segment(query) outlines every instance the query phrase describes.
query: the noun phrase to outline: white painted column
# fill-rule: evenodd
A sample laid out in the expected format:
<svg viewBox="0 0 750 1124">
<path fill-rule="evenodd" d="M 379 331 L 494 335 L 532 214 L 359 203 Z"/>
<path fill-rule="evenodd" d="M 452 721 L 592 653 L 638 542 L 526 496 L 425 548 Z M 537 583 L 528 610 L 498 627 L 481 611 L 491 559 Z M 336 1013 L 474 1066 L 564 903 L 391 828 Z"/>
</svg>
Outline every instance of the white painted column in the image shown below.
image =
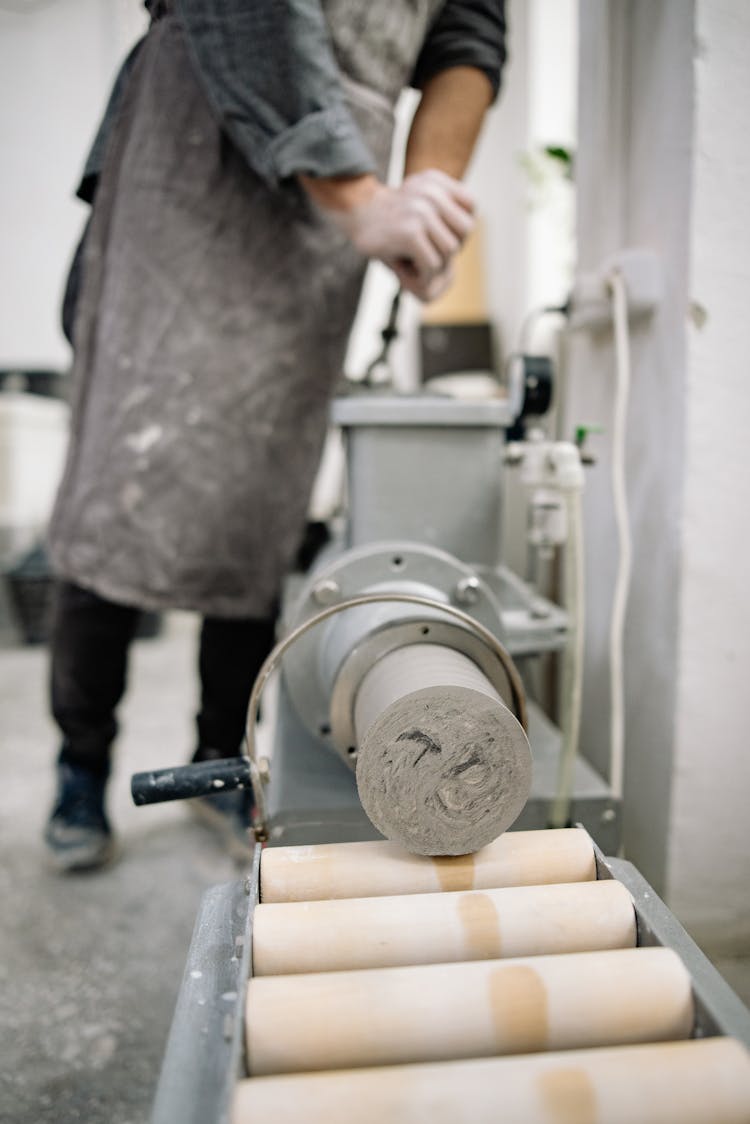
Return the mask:
<svg viewBox="0 0 750 1124">
<path fill-rule="evenodd" d="M 680 527 L 684 451 L 685 355 L 692 129 L 693 12 L 686 0 L 583 0 L 580 6 L 577 235 L 578 269 L 596 270 L 608 255 L 628 246 L 649 247 L 659 255 L 666 279 L 665 299 L 653 320 L 634 326 L 631 336 L 632 370 L 627 449 L 627 478 L 633 548 L 633 571 L 625 634 L 626 758 L 624 793 L 624 836 L 626 853 L 659 889 L 664 889 L 673 764 L 680 568 Z M 571 335 L 566 432 L 581 422 L 600 425 L 604 433 L 591 442 L 598 463 L 587 471 L 584 501 L 587 600 L 586 648 L 581 741 L 583 752 L 606 776 L 609 763 L 609 628 L 618 552 L 613 513 L 611 451 L 615 373 L 613 333 L 606 331 Z"/>
<path fill-rule="evenodd" d="M 697 0 L 690 291 L 692 313 L 688 328 L 688 349 L 685 476 L 681 543 L 682 563 L 672 820 L 669 842 L 668 888 L 671 904 L 699 937 L 714 949 L 747 952 L 750 945 L 750 723 L 748 719 L 748 683 L 750 676 L 750 410 L 750 151 L 747 144 L 750 101 L 750 8 L 744 0 Z"/>
<path fill-rule="evenodd" d="M 626 755 L 624 820 L 626 853 L 659 888 L 691 931 L 714 951 L 746 948 L 750 935 L 750 853 L 747 830 L 750 760 L 745 701 L 750 664 L 750 595 L 748 579 L 750 488 L 749 430 L 750 282 L 750 159 L 746 144 L 750 81 L 746 61 L 750 40 L 750 11 L 743 0 L 609 0 L 582 0 L 578 202 L 578 268 L 592 269 L 617 248 L 642 245 L 659 252 L 665 277 L 665 298 L 655 318 L 632 329 L 632 378 L 627 467 L 634 564 L 626 633 Z M 614 378 L 612 335 L 574 337 L 571 348 L 571 420 L 600 422 L 607 431 L 596 442 L 600 462 L 589 474 L 585 498 L 588 578 L 587 647 L 583 734 L 584 751 L 603 769 L 607 765 L 609 710 L 607 638 L 616 560 L 609 475 L 611 412 Z"/>
</svg>

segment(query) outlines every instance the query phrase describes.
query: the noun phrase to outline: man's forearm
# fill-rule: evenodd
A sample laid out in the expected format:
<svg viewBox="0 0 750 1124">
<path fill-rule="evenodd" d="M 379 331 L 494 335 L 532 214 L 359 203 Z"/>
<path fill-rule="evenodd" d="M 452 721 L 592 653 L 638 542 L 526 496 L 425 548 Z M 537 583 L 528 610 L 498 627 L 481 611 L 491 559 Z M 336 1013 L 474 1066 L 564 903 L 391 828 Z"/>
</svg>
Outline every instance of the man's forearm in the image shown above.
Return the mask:
<svg viewBox="0 0 750 1124">
<path fill-rule="evenodd" d="M 433 299 L 450 282 L 451 262 L 473 224 L 473 200 L 459 181 L 469 161 L 487 109 L 495 95 L 492 84 L 484 72 L 472 66 L 456 66 L 440 71 L 424 83 L 422 100 L 414 117 L 407 145 L 404 181 L 399 188 L 388 188 L 372 176 L 312 177 L 300 174 L 299 180 L 315 203 L 334 218 L 360 252 L 385 262 L 395 273 L 404 287 L 422 299 Z"/>
<path fill-rule="evenodd" d="M 440 72 L 427 82 L 413 120 L 407 144 L 404 176 L 434 167 L 458 179 L 464 174 L 477 140 L 485 114 L 493 98 L 493 89 L 484 72 L 472 67 L 455 67 Z M 377 181 L 373 175 L 315 178 L 302 175 L 298 178 L 315 201 L 326 209 L 347 210 L 369 199 L 375 192 Z"/>
<path fill-rule="evenodd" d="M 429 168 L 437 168 L 456 178 L 462 178 L 470 159 L 486 112 L 493 98 L 493 90 L 490 82 L 483 72 L 472 67 L 454 67 L 438 73 L 425 84 L 421 101 L 416 111 L 407 143 L 405 166 L 405 176 Z"/>
</svg>

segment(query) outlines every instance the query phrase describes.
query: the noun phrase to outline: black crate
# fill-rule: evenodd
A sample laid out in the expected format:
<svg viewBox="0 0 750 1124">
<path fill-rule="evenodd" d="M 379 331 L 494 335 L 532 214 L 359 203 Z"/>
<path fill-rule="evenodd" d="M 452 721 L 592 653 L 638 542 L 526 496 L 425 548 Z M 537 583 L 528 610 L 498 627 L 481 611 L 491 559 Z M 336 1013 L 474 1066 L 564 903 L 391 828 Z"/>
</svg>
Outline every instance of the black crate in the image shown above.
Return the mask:
<svg viewBox="0 0 750 1124">
<path fill-rule="evenodd" d="M 60 399 L 65 399 L 67 395 L 67 375 L 59 370 L 37 369 L 3 368 L 0 372 L 0 391 L 15 391 L 27 393 L 38 396 Z"/>
<path fill-rule="evenodd" d="M 10 602 L 14 617 L 14 622 L 20 631 L 23 642 L 30 645 L 46 643 L 50 639 L 54 582 L 44 548 L 40 544 L 31 550 L 13 567 L 7 572 L 6 578 Z M 154 612 L 141 612 L 135 635 L 142 640 L 157 637 L 161 630 L 161 615 Z"/>
</svg>

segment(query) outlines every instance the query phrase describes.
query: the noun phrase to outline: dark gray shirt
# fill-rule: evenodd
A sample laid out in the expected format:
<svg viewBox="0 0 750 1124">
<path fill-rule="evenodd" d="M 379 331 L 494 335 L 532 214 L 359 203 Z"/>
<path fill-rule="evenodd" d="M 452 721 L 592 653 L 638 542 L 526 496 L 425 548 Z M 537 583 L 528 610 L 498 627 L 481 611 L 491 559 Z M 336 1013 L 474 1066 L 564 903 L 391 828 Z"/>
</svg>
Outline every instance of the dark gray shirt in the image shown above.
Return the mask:
<svg viewBox="0 0 750 1124">
<path fill-rule="evenodd" d="M 174 9 L 183 21 L 200 80 L 221 124 L 255 172 L 271 184 L 300 172 L 321 176 L 373 172 L 375 164 L 347 106 L 320 1 L 316 0 L 145 0 L 154 19 Z M 505 55 L 504 0 L 447 0 L 429 30 L 415 68 L 412 84 L 419 88 L 440 71 L 454 66 L 471 66 L 485 72 L 497 94 Z M 88 158 L 78 195 L 88 201 L 92 200 L 108 137 L 129 72 L 139 51 L 136 44 L 118 76 L 104 118 Z"/>
</svg>

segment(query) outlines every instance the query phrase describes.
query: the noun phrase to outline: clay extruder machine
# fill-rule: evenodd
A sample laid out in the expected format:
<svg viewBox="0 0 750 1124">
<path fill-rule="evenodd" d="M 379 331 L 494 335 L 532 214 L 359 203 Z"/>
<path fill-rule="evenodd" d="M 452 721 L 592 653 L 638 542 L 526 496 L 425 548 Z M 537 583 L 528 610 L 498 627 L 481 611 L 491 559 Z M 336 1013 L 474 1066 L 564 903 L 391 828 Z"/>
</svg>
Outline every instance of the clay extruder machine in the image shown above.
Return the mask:
<svg viewBox="0 0 750 1124">
<path fill-rule="evenodd" d="M 246 879 L 208 892 L 197 921 L 156 1097 L 153 1124 L 248 1124 L 253 1121 L 448 1121 L 594 1124 L 750 1121 L 750 1015 L 632 865 L 604 855 L 619 848 L 619 806 L 602 777 L 578 758 L 561 793 L 561 734 L 527 697 L 517 663 L 568 644 L 576 621 L 498 563 L 506 429 L 514 419 L 508 400 L 462 402 L 434 397 L 397 398 L 374 395 L 339 399 L 333 417 L 346 435 L 349 503 L 345 533 L 319 559 L 312 575 L 287 598 L 284 637 L 260 675 L 250 703 L 248 757 L 134 777 L 134 795 L 139 804 L 253 783 L 258 798 L 255 859 Z M 281 663 L 271 763 L 254 750 L 254 717 L 266 678 Z M 556 445 L 545 456 L 549 484 L 569 485 L 574 450 Z M 570 827 L 549 831 L 550 812 L 562 799 Z"/>
</svg>

